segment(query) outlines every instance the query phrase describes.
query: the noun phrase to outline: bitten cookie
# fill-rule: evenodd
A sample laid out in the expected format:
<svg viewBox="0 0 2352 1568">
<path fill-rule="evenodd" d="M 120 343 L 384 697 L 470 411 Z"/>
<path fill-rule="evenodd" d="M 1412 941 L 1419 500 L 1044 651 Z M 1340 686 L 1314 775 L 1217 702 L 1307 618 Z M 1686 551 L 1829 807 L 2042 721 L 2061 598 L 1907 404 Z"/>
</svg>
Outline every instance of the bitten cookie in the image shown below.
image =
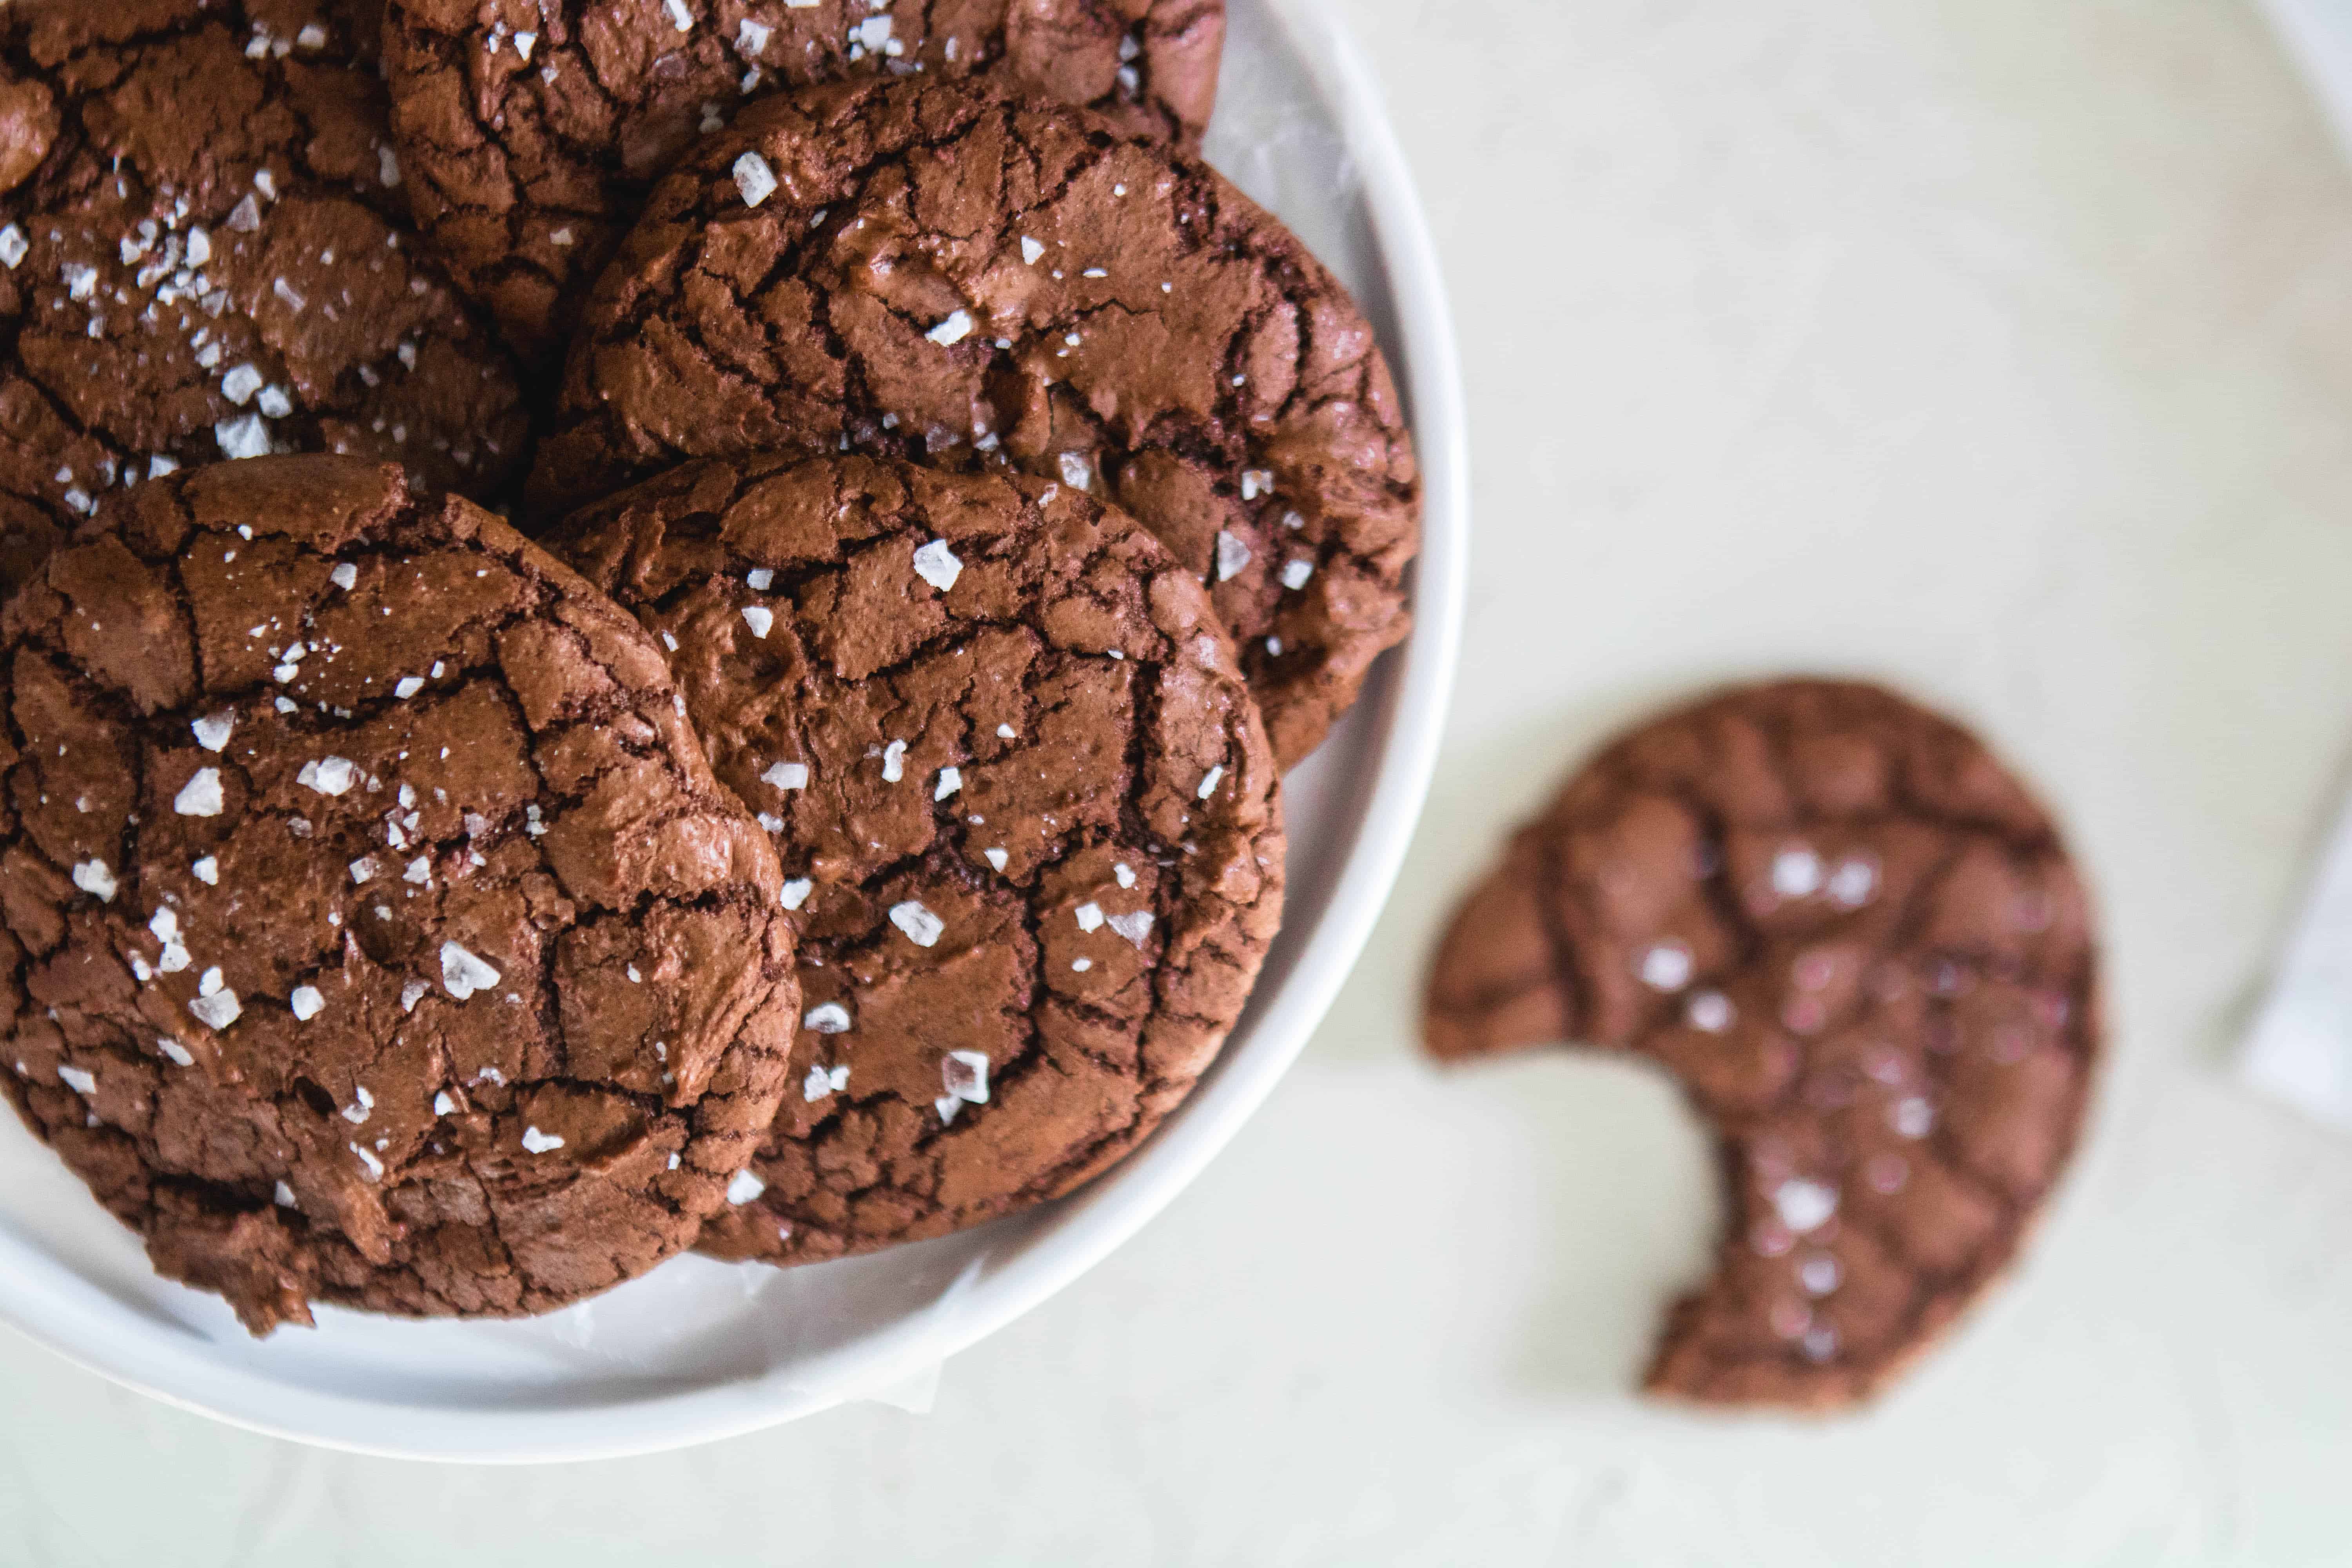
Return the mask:
<svg viewBox="0 0 2352 1568">
<path fill-rule="evenodd" d="M 804 1009 L 784 1104 L 755 1170 L 765 1190 L 706 1226 L 704 1250 L 791 1264 L 949 1232 L 1065 1193 L 1123 1157 L 1190 1091 L 1240 1014 L 1280 918 L 1283 842 L 1272 760 L 1257 717 L 1200 585 L 1137 525 L 1068 487 L 1020 477 L 941 474 L 898 461 L 851 458 L 692 463 L 572 520 L 564 545 L 583 568 L 661 637 L 715 768 L 775 836 L 801 957 Z"/>
<path fill-rule="evenodd" d="M 409 232 L 380 80 L 357 62 L 369 7 L 352 0 L 39 0 L 0 10 L 0 597 L 22 581 L 55 541 L 110 492 L 183 465 L 285 450 L 339 451 L 406 462 L 432 484 L 486 498 L 501 491 L 527 456 L 528 426 L 510 359 L 467 310 Z"/>
<path fill-rule="evenodd" d="M 1948 721 L 1870 685 L 1795 680 L 1737 689 L 1643 725 L 1586 765 L 1461 909 L 1434 961 L 1424 1026 L 1430 1050 L 1450 1059 L 1551 1041 L 1576 1041 L 1643 1053 L 1675 1074 L 1718 1140 L 1729 1219 L 1713 1279 L 1671 1310 L 1647 1382 L 1652 1390 L 1706 1402 L 1832 1408 L 1867 1396 L 1948 1324 L 2009 1264 L 2075 1144 L 2100 1045 L 2095 954 L 2083 889 L 2048 817 L 1977 741 Z"/>
<path fill-rule="evenodd" d="M 158 1271 L 226 1296 L 253 1332 L 310 1320 L 310 1299 L 416 1316 L 539 1312 L 621 1282 L 685 1247 L 744 1173 L 782 1093 L 797 994 L 768 838 L 710 774 L 656 646 L 628 617 L 497 519 L 461 500 L 411 494 L 399 468 L 329 456 L 215 465 L 141 489 L 55 553 L 4 615 L 6 796 L 0 816 L 5 1094 L 120 1220 L 142 1233 Z"/>
<path fill-rule="evenodd" d="M 1213 101 L 1223 29 L 1223 0 L 903 0 L 879 6 L 859 0 L 394 0 L 385 40 L 397 135 L 418 219 L 467 287 L 532 358 L 558 353 L 583 296 L 641 206 L 649 185 L 696 136 L 722 126 L 746 97 L 846 76 L 920 71 L 933 78 L 989 73 L 1045 100 L 1093 106 L 1128 131 L 1197 142 Z"/>
<path fill-rule="evenodd" d="M 958 467 L 1000 459 L 1118 502 L 1210 585 L 1285 766 L 1309 752 L 1355 697 L 1368 667 L 1408 626 L 1401 575 L 1418 546 L 1420 492 L 1411 443 L 1388 372 L 1367 325 L 1342 288 L 1281 225 L 1200 162 L 1078 112 L 1012 102 L 977 85 L 912 80 L 823 89 L 754 104 L 728 132 L 706 139 L 661 186 L 595 292 L 568 366 L 559 418 L 532 477 L 536 507 L 583 500 L 687 456 L 846 446 Z"/>
</svg>

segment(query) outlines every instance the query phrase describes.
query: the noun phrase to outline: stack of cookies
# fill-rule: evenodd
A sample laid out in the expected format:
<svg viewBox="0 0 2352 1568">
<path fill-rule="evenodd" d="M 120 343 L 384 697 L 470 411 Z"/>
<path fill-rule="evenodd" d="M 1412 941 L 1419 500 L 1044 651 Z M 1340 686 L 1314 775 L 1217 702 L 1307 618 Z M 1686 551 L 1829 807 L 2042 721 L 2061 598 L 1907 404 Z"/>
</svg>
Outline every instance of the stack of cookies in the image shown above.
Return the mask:
<svg viewBox="0 0 2352 1568">
<path fill-rule="evenodd" d="M 1196 157 L 1223 38 L 1218 0 L 24 0 L 0 15 L 0 931 L 6 1098 L 173 1277 L 223 1294 L 255 1332 L 309 1319 L 314 1300 L 413 1315 L 522 1315 L 583 1299 L 688 1248 L 789 1266 L 948 1233 L 1066 1193 L 1132 1151 L 1193 1088 L 1240 1014 L 1280 919 L 1283 771 L 1314 749 L 1406 626 L 1402 576 L 1418 542 L 1419 484 L 1391 376 L 1356 306 L 1296 238 Z"/>
</svg>

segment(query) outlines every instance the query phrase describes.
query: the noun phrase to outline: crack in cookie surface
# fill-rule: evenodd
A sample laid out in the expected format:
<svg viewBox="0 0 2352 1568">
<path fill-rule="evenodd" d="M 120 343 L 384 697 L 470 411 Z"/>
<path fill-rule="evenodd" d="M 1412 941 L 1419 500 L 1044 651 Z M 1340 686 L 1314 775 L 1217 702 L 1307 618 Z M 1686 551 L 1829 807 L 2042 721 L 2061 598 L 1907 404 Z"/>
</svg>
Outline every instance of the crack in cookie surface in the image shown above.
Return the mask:
<svg viewBox="0 0 2352 1568">
<path fill-rule="evenodd" d="M 580 302 L 658 175 L 698 136 L 725 124 L 748 99 L 849 76 L 989 74 L 1051 100 L 1090 106 L 1127 130 L 1195 144 L 1211 111 L 1223 28 L 1223 0 L 903 0 L 880 9 L 862 0 L 687 0 L 620 7 L 578 0 L 399 0 L 389 8 L 386 49 L 401 153 L 413 179 L 416 215 L 474 298 L 484 301 L 529 356 L 557 354 Z"/>
<path fill-rule="evenodd" d="M 2101 1043 L 2095 952 L 2084 892 L 2049 818 L 1979 743 L 1956 726 L 1883 690 L 1852 683 L 1793 682 L 1736 690 L 1642 726 L 1580 770 L 1542 817 L 1516 837 L 1498 870 L 1466 899 L 1438 952 L 1427 991 L 1426 1043 L 1444 1058 L 1569 1040 L 1642 1054 L 1674 1073 L 1717 1139 L 1728 1218 L 1712 1279 L 1671 1309 L 1647 1381 L 1653 1389 L 1697 1400 L 1832 1407 L 1866 1397 L 1947 1326 L 2008 1267 L 2074 1147 Z"/>
<path fill-rule="evenodd" d="M 317 456 L 217 465 L 146 485 L 56 552 L 4 616 L 6 802 L 0 808 L 0 891 L 8 1034 L 0 1089 L 119 1218 L 142 1234 L 160 1271 L 226 1295 L 254 1331 L 308 1319 L 311 1299 L 415 1315 L 509 1315 L 544 1310 L 630 1278 L 687 1246 L 750 1161 L 782 1093 L 797 994 L 768 839 L 709 771 L 658 651 L 636 625 L 502 522 L 459 500 L 411 492 L 399 468 Z"/>
<path fill-rule="evenodd" d="M 592 299 L 568 364 L 558 418 L 533 472 L 532 506 L 547 514 L 690 457 L 786 447 L 871 450 L 961 468 L 1011 465 L 1116 501 L 1203 581 L 1236 646 L 1282 763 L 1303 758 L 1353 700 L 1372 660 L 1406 633 L 1403 574 L 1419 543 L 1420 483 L 1396 391 L 1369 327 L 1338 281 L 1282 226 L 1201 162 L 1078 112 L 1014 103 L 977 84 L 910 82 L 823 89 L 752 106 L 728 132 L 708 138 L 661 184 Z"/>
<path fill-rule="evenodd" d="M 1272 761 L 1253 705 L 1200 585 L 1134 522 L 1067 487 L 1023 476 L 938 473 L 894 459 L 772 458 L 692 463 L 572 518 L 559 545 L 663 641 L 715 769 L 775 837 L 798 943 L 804 1008 L 785 1100 L 756 1169 L 762 1185 L 704 1228 L 704 1250 L 793 1264 L 971 1226 L 1068 1191 L 1128 1152 L 1189 1093 L 1239 1015 L 1280 918 L 1283 844 Z"/>
<path fill-rule="evenodd" d="M 315 0 L 145 0 L 107 6 L 42 0 L 0 12 L 0 593 L 24 581 L 49 546 L 110 495 L 183 465 L 276 451 L 333 451 L 407 462 L 435 485 L 488 499 L 521 472 L 530 434 L 513 365 L 410 233 L 381 82 L 362 64 L 363 7 Z"/>
</svg>

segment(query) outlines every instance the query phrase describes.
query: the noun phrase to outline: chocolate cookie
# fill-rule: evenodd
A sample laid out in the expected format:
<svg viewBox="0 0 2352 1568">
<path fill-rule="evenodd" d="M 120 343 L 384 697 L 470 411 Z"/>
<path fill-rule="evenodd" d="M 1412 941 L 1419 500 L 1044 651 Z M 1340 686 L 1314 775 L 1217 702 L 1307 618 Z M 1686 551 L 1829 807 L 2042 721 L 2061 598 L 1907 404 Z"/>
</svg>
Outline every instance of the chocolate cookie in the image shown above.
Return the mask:
<svg viewBox="0 0 2352 1568">
<path fill-rule="evenodd" d="M 798 994 L 768 839 L 709 772 L 656 647 L 628 617 L 499 521 L 465 501 L 411 494 L 399 468 L 322 455 L 215 465 L 142 488 L 57 552 L 3 615 L 5 799 L 0 805 L 0 958 L 6 974 L 0 1089 L 120 1220 L 142 1233 L 159 1271 L 225 1295 L 255 1333 L 309 1318 L 310 1298 L 405 1315 L 513 1315 L 544 1310 L 637 1275 L 692 1241 L 704 1216 L 747 1194 L 745 1170 L 782 1095 Z"/>
<path fill-rule="evenodd" d="M 1417 547 L 1420 496 L 1412 452 L 1386 366 L 1346 291 L 1283 226 L 1200 162 L 1076 111 L 1015 104 L 976 84 L 918 80 L 822 89 L 753 105 L 728 132 L 706 139 L 666 182 L 597 289 L 568 366 L 558 425 L 533 474 L 534 504 L 543 510 L 590 497 L 678 459 L 790 446 L 885 451 L 949 467 L 1003 461 L 1118 501 L 1211 585 L 1284 766 L 1309 752 L 1356 695 L 1370 662 L 1407 629 L 1402 574 Z"/>
<path fill-rule="evenodd" d="M 486 498 L 500 491 L 526 457 L 528 428 L 512 365 L 406 229 L 401 168 L 389 142 L 382 82 L 361 64 L 367 8 L 357 0 L 34 0 L 0 11 L 0 595 L 21 582 L 53 542 L 111 492 L 184 465 L 283 450 L 330 450 L 404 460 L 432 483 Z"/>
<path fill-rule="evenodd" d="M 1196 143 L 1213 100 L 1223 28 L 1223 0 L 635 0 L 625 6 L 591 0 L 394 0 L 386 33 L 398 137 L 418 216 L 467 288 L 493 309 L 510 338 L 536 356 L 557 353 L 584 294 L 642 205 L 648 186 L 695 137 L 726 123 L 744 99 L 769 89 L 856 76 L 919 72 L 950 78 L 986 72 L 1049 100 L 1094 106 L 1124 129 Z"/>
<path fill-rule="evenodd" d="M 2075 1144 L 2100 1045 L 2095 954 L 2083 890 L 2049 818 L 1975 739 L 1946 721 L 1867 685 L 1799 681 L 1738 689 L 1641 727 L 1586 765 L 1461 909 L 1434 962 L 1424 1023 L 1429 1049 L 1448 1059 L 1556 1040 L 1638 1051 L 1675 1074 L 1717 1139 L 1729 1221 L 1713 1279 L 1671 1310 L 1647 1382 L 1653 1390 L 1702 1401 L 1829 1408 L 1865 1397 L 1941 1331 L 2010 1263 Z"/>
<path fill-rule="evenodd" d="M 1068 1192 L 1128 1152 L 1193 1088 L 1241 1011 L 1280 917 L 1283 844 L 1273 766 L 1260 723 L 1200 585 L 1136 524 L 1066 485 L 1011 476 L 940 474 L 897 460 L 847 458 L 691 463 L 571 521 L 568 552 L 662 639 L 715 769 L 776 837 L 801 956 L 804 1011 L 783 1106 L 756 1168 L 764 1193 L 705 1226 L 704 1250 L 791 1264 L 941 1234 Z"/>
</svg>

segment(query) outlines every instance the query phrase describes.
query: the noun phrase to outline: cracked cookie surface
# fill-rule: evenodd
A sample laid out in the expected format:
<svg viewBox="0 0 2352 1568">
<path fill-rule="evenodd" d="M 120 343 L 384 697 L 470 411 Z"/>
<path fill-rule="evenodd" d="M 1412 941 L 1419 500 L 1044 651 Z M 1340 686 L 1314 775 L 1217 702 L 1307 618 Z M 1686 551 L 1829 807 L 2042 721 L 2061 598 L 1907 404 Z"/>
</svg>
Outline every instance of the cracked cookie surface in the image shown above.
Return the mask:
<svg viewBox="0 0 2352 1568">
<path fill-rule="evenodd" d="M 405 1315 L 507 1316 L 541 1311 L 621 1282 L 688 1246 L 748 1166 L 782 1092 L 797 992 L 768 837 L 709 772 L 658 650 L 635 624 L 501 521 L 463 500 L 411 492 L 398 468 L 319 455 L 214 465 L 142 487 L 56 552 L 3 616 L 5 798 L 0 805 L 0 946 L 7 1035 L 0 1089 L 116 1217 L 142 1235 L 158 1271 L 226 1296 L 253 1332 L 309 1320 L 312 1299 Z"/>
<path fill-rule="evenodd" d="M 410 232 L 380 80 L 363 61 L 367 6 L 359 0 L 34 0 L 0 12 L 0 594 L 22 582 L 49 547 L 111 493 L 177 467 L 281 450 L 335 451 L 408 463 L 434 485 L 488 499 L 502 491 L 527 457 L 528 426 L 512 363 Z"/>
<path fill-rule="evenodd" d="M 1307 755 L 1354 699 L 1371 660 L 1406 633 L 1402 574 L 1419 542 L 1420 484 L 1395 389 L 1368 326 L 1342 288 L 1280 224 L 1201 162 L 1076 111 L 1014 103 L 977 84 L 914 81 L 828 88 L 752 105 L 729 132 L 705 139 L 659 187 L 593 296 L 568 364 L 555 430 L 543 444 L 530 494 L 541 513 L 585 500 L 683 458 L 788 447 L 874 450 L 956 468 L 1012 464 L 1117 502 L 1202 580 L 1235 643 L 1282 765 Z"/>
<path fill-rule="evenodd" d="M 1711 1279 L 1671 1309 L 1646 1382 L 1654 1391 L 1706 1402 L 1832 1408 L 1866 1397 L 1948 1325 L 2010 1263 L 2075 1146 L 2101 1043 L 2095 944 L 2084 892 L 2051 821 L 1981 743 L 1951 723 L 1880 689 L 1854 683 L 1793 681 L 1737 689 L 1643 725 L 1584 766 L 1461 908 L 1437 954 L 1426 994 L 1425 1043 L 1443 1058 L 1567 1041 L 1639 1052 L 1674 1074 L 1717 1139 L 1728 1220 Z"/>
<path fill-rule="evenodd" d="M 418 220 L 471 294 L 491 309 L 510 339 L 533 359 L 558 355 L 583 295 L 643 204 L 647 189 L 695 137 L 723 124 L 748 98 L 849 76 L 921 71 L 933 78 L 987 73 L 1050 100 L 1093 106 L 1126 129 L 1196 144 L 1213 101 L 1223 29 L 1223 0 L 902 0 L 880 9 L 863 0 L 659 0 L 616 5 L 595 0 L 394 0 L 385 35 L 397 135 Z"/>
<path fill-rule="evenodd" d="M 703 1250 L 793 1264 L 953 1231 L 1066 1192 L 1120 1159 L 1190 1092 L 1241 1012 L 1280 918 L 1283 841 L 1273 764 L 1259 721 L 1201 586 L 1134 522 L 1064 485 L 1010 474 L 944 474 L 897 460 L 848 458 L 693 462 L 570 520 L 562 548 L 662 639 L 715 770 L 774 834 L 798 940 L 804 1009 L 784 1101 L 755 1171 L 763 1185 L 705 1226 Z"/>
</svg>

